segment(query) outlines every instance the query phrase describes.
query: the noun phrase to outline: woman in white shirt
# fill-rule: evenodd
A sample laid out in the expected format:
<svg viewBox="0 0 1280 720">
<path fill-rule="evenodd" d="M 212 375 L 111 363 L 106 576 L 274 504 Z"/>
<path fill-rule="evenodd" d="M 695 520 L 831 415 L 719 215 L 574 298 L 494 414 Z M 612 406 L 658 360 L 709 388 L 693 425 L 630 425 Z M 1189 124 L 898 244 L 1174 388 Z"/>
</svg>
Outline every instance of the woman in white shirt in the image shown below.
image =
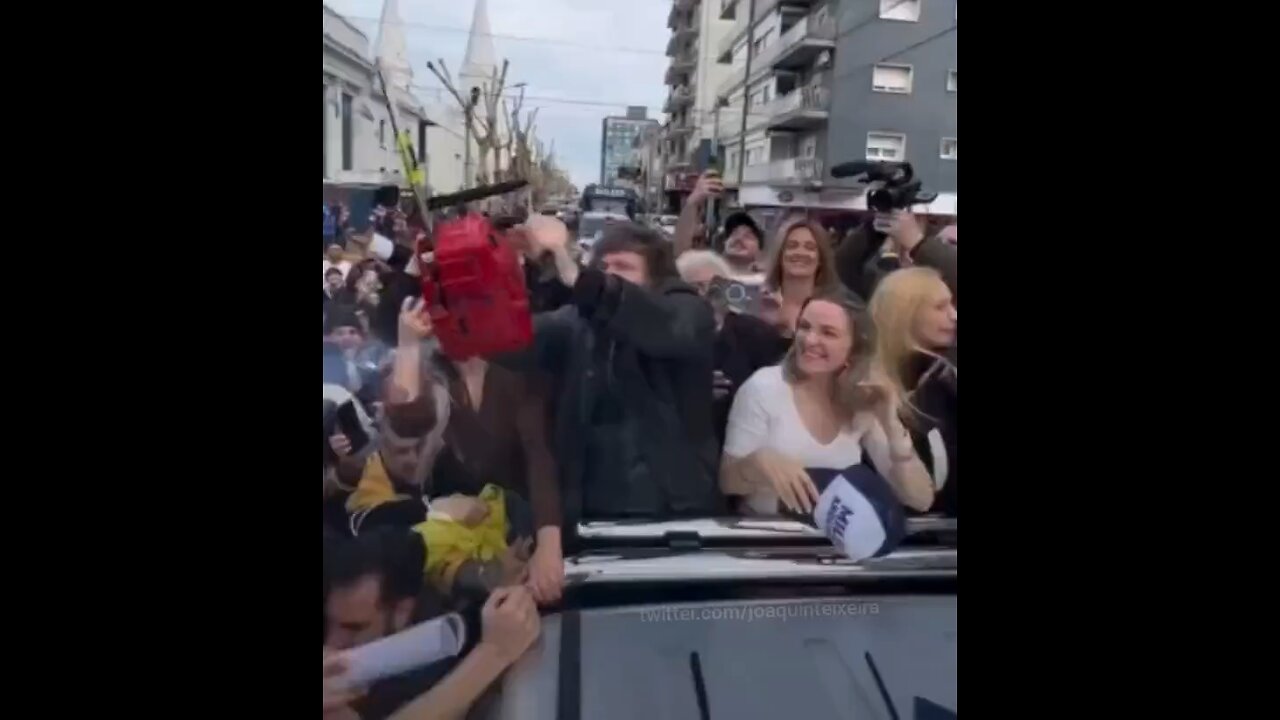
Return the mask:
<svg viewBox="0 0 1280 720">
<path fill-rule="evenodd" d="M 819 495 L 805 469 L 812 467 L 842 469 L 863 462 L 863 451 L 886 478 L 903 504 L 923 512 L 933 503 L 934 486 L 900 418 L 901 394 L 874 366 L 870 320 L 861 304 L 845 289 L 818 292 L 800 308 L 795 339 L 782 364 L 760 369 L 739 390 L 730 412 L 720 474 L 721 489 L 728 495 L 743 496 L 746 509 L 755 514 L 777 514 L 779 502 L 791 511 L 811 513 Z"/>
</svg>

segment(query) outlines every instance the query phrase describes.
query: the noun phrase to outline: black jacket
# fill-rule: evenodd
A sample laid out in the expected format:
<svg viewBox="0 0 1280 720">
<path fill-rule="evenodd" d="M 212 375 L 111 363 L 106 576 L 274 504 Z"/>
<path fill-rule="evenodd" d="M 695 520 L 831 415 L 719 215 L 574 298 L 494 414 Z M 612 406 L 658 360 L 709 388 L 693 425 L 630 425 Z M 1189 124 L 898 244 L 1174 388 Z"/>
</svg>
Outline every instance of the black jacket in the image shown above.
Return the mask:
<svg viewBox="0 0 1280 720">
<path fill-rule="evenodd" d="M 736 391 L 760 368 L 781 363 L 792 341 L 782 336 L 775 327 L 755 316 L 746 314 L 729 313 L 716 337 L 714 349 L 715 369 L 720 370 L 733 385 L 729 396 L 713 401 L 714 421 L 718 442 L 723 445 L 728 417 Z"/>
<path fill-rule="evenodd" d="M 723 499 L 717 487 L 718 448 L 712 425 L 711 387 L 714 322 L 710 306 L 689 287 L 676 279 L 660 281 L 651 289 L 642 288 L 593 268 L 582 269 L 573 290 L 571 305 L 535 316 L 533 346 L 527 351 L 494 359 L 512 368 L 538 367 L 554 377 L 557 410 L 554 443 L 560 467 L 567 524 L 585 517 L 652 517 L 713 515 L 723 513 Z M 638 430 L 629 436 L 641 461 L 648 467 L 647 482 L 630 482 L 630 468 L 622 467 L 604 477 L 587 477 L 587 442 L 597 406 L 607 394 L 618 398 Z M 592 489 L 584 495 L 595 498 L 586 508 L 582 504 L 586 484 Z"/>
<path fill-rule="evenodd" d="M 843 284 L 868 301 L 884 272 L 877 267 L 874 261 L 885 240 L 877 235 L 869 224 L 864 224 L 848 236 L 835 251 L 837 272 Z M 938 270 L 952 294 L 958 308 L 957 248 L 935 236 L 924 239 L 911 253 L 912 259 L 917 265 L 931 267 Z"/>
<path fill-rule="evenodd" d="M 958 457 L 957 453 L 958 397 L 957 347 L 948 353 L 946 362 L 922 352 L 913 357 L 904 379 L 909 390 L 913 388 L 912 403 L 919 411 L 908 425 L 917 453 L 937 482 L 943 469 L 939 465 L 945 461 L 945 483 L 938 489 L 930 512 L 956 517 L 958 513 Z"/>
</svg>

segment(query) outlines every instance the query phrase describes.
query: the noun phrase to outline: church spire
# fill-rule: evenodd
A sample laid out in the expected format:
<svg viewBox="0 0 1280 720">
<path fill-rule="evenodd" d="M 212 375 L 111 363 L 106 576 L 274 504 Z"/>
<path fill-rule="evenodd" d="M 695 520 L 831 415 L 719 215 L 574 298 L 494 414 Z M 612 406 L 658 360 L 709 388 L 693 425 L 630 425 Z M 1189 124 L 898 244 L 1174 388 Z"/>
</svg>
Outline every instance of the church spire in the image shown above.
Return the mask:
<svg viewBox="0 0 1280 720">
<path fill-rule="evenodd" d="M 487 0 L 475 0 L 473 17 L 464 57 L 459 73 L 460 85 L 459 91 L 465 95 L 471 87 L 491 82 L 493 72 L 497 69 L 496 54 L 491 33 L 487 9 Z"/>
</svg>

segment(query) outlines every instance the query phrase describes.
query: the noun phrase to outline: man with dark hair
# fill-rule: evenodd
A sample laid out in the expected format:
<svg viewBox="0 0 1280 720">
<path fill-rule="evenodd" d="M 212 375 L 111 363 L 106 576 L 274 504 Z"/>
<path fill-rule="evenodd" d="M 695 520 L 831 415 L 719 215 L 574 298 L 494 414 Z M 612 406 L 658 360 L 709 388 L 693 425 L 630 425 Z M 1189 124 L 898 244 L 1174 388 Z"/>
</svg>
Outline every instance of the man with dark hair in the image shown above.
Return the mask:
<svg viewBox="0 0 1280 720">
<path fill-rule="evenodd" d="M 384 529 L 347 539 L 324 535 L 324 645 L 326 656 L 378 640 L 441 613 L 444 607 L 424 590 L 425 551 L 423 543 L 413 533 Z M 346 709 L 345 716 L 368 720 L 387 717 L 406 704 L 425 706 L 445 717 L 460 716 L 492 682 L 532 644 L 540 631 L 535 603 L 523 587 L 509 587 L 496 590 L 482 609 L 480 640 L 465 658 L 441 661 L 377 683 Z"/>
<path fill-rule="evenodd" d="M 671 245 L 655 231 L 630 222 L 612 224 L 593 249 L 593 265 L 581 269 L 570 254 L 568 228 L 552 217 L 536 215 L 524 227 L 534 251 L 551 257 L 561 282 L 573 291 L 570 304 L 554 312 L 535 315 L 533 346 L 527 351 L 498 360 L 514 367 L 536 366 L 552 375 L 558 388 L 554 440 L 561 467 L 566 523 L 585 517 L 653 517 L 718 514 L 723 505 L 716 480 L 718 456 L 710 409 L 714 320 L 709 305 L 677 276 Z"/>
<path fill-rule="evenodd" d="M 325 646 L 341 650 L 359 646 L 406 628 L 417 613 L 424 582 L 425 552 L 423 543 L 408 533 L 380 529 L 348 540 L 325 538 L 323 572 L 325 604 Z"/>
<path fill-rule="evenodd" d="M 764 233 L 754 219 L 745 210 L 730 215 L 724 222 L 725 243 L 723 255 L 733 272 L 732 279 L 749 284 L 764 284 L 764 268 L 761 261 L 761 254 L 764 247 Z"/>
</svg>

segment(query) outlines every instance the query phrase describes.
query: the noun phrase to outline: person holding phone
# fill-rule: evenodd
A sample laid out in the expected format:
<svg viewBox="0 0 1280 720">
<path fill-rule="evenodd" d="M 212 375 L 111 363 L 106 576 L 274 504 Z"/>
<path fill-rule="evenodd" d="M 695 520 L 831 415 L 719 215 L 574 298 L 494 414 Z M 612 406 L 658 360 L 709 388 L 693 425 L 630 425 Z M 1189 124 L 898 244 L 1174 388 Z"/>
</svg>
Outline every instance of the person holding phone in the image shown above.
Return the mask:
<svg viewBox="0 0 1280 720">
<path fill-rule="evenodd" d="M 781 365 L 760 369 L 741 387 L 731 407 L 720 472 L 721 489 L 727 494 L 741 498 L 743 507 L 752 514 L 775 515 L 781 506 L 792 512 L 811 513 L 819 494 L 805 468 L 841 469 L 863 463 L 864 453 L 890 482 L 902 504 L 923 512 L 934 502 L 934 484 L 901 420 L 902 394 L 884 374 L 876 371 L 870 319 L 860 301 L 842 287 L 821 291 L 802 304 L 794 340 Z"/>
<path fill-rule="evenodd" d="M 711 251 L 693 250 L 677 258 L 677 267 L 683 280 L 691 285 L 710 302 L 716 320 L 712 406 L 714 423 L 718 442 L 723 446 L 730 407 L 738 388 L 759 369 L 780 362 L 790 344 L 774 327 L 742 308 L 735 308 L 727 296 L 734 288 L 746 292 L 743 285 L 729 279 L 734 273 L 724 258 Z"/>
</svg>

